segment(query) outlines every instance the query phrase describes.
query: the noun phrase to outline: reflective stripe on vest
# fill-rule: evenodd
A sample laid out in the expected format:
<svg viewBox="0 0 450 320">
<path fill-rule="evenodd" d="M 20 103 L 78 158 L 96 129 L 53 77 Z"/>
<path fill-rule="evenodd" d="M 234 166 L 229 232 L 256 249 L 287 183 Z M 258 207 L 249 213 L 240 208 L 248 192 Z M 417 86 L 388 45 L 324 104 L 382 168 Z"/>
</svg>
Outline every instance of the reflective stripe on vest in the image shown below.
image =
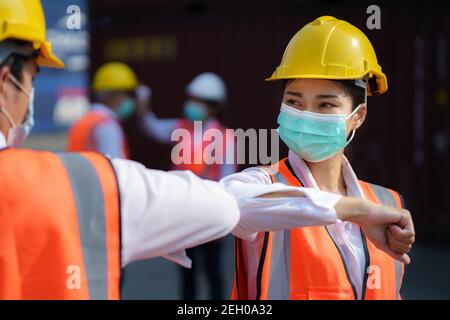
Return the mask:
<svg viewBox="0 0 450 320">
<path fill-rule="evenodd" d="M 390 206 L 402 208 L 404 206 L 402 198 L 398 193 L 392 190 L 373 184 L 359 180 L 360 185 L 366 195 L 373 193 L 373 197 L 377 199 L 379 203 Z M 395 262 L 395 271 L 396 293 L 396 298 L 401 300 L 400 291 L 404 270 L 404 265 L 396 259 Z"/>
<path fill-rule="evenodd" d="M 296 228 L 277 232 L 266 232 L 258 268 L 256 285 L 257 299 L 356 299 L 356 289 L 352 283 L 341 251 L 327 231 L 324 226 Z M 366 272 L 364 276 L 362 295 L 366 299 L 400 299 L 399 294 L 403 272 L 403 265 L 375 247 L 361 232 L 366 254 Z M 367 198 L 372 201 L 379 202 L 389 205 L 401 206 L 400 196 L 394 191 L 360 181 L 361 186 Z M 262 168 L 270 174 L 273 183 L 278 182 L 296 186 L 302 186 L 289 164 L 288 160 L 284 159 L 274 166 Z M 241 259 L 236 259 L 236 267 L 235 282 L 233 288 L 232 298 L 248 299 L 246 290 L 247 280 L 244 267 Z M 236 238 L 236 257 L 242 256 L 242 240 Z"/>
<path fill-rule="evenodd" d="M 0 152 L 0 189 L 9 191 L 0 198 L 0 284 L 0 299 L 120 299 L 120 215 L 119 192 L 114 170 L 108 159 L 96 153 L 68 154 L 59 154 L 26 150 L 8 149 Z"/>
<path fill-rule="evenodd" d="M 58 154 L 68 173 L 71 184 L 77 210 L 78 220 L 82 250 L 89 292 L 89 297 L 96 300 L 101 299 L 107 299 L 107 273 L 106 234 L 105 211 L 103 199 L 103 192 L 97 175 L 95 169 L 87 159 L 78 154 Z"/>
</svg>

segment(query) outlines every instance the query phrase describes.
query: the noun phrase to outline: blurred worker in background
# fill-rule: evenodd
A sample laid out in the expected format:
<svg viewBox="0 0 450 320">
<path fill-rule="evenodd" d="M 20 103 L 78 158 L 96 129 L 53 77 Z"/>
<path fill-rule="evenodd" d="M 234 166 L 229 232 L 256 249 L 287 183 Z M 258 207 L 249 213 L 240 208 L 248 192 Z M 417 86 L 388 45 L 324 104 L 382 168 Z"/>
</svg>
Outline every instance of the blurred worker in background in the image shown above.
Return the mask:
<svg viewBox="0 0 450 320">
<path fill-rule="evenodd" d="M 167 172 L 147 169 L 138 163 L 121 159 L 110 159 L 101 154 L 92 152 L 76 153 L 58 153 L 16 149 L 25 139 L 33 126 L 33 81 L 39 70 L 39 66 L 61 68 L 65 65 L 52 53 L 51 45 L 46 39 L 45 17 L 39 0 L 0 0 L 0 133 L 0 299 L 120 299 L 121 268 L 134 261 L 161 256 L 187 267 L 191 264 L 185 253 L 185 249 L 222 237 L 232 230 L 239 220 L 239 211 L 235 201 L 217 182 L 200 179 L 189 171 Z M 126 94 L 118 94 L 111 105 L 116 109 L 126 98 Z"/>
<path fill-rule="evenodd" d="M 129 151 L 128 144 L 121 126 L 120 121 L 126 119 L 132 115 L 136 107 L 134 97 L 134 92 L 138 84 L 137 77 L 131 68 L 123 63 L 116 62 L 112 62 L 104 65 L 98 69 L 93 78 L 92 87 L 94 102 L 90 111 L 74 124 L 70 130 L 68 140 L 68 151 L 76 152 L 83 151 L 96 151 L 100 153 L 106 154 L 114 158 L 129 158 Z"/>
<path fill-rule="evenodd" d="M 234 159 L 234 135 L 227 135 L 225 126 L 221 124 L 217 117 L 220 110 L 224 108 L 227 102 L 227 95 L 225 83 L 217 74 L 206 72 L 195 77 L 189 84 L 186 89 L 187 98 L 183 108 L 185 119 L 160 119 L 151 111 L 146 113 L 143 120 L 143 125 L 148 134 L 161 143 L 174 144 L 170 137 L 176 129 L 185 129 L 190 133 L 191 141 L 181 141 L 191 147 L 191 160 L 187 163 L 173 164 L 173 170 L 190 170 L 201 177 L 217 181 L 226 176 L 236 172 L 237 168 L 235 163 L 226 163 L 225 159 Z M 182 270 L 182 290 L 184 299 L 195 299 L 197 292 L 197 282 L 200 269 L 196 266 L 203 258 L 204 268 L 210 291 L 210 298 L 215 299 L 223 299 L 223 285 L 222 258 L 223 244 L 222 239 L 188 251 L 188 256 L 194 260 L 194 267 L 189 270 Z M 215 139 L 223 139 L 219 145 L 224 146 L 220 151 L 219 158 L 225 160 L 221 163 L 207 164 L 204 160 L 204 151 L 209 142 L 203 140 L 203 134 L 209 129 L 214 129 L 221 133 Z M 201 122 L 203 131 L 199 132 L 194 130 L 194 122 Z M 201 163 L 194 163 L 195 154 L 199 155 L 198 159 L 202 159 Z M 142 96 L 146 93 L 141 87 L 138 96 Z M 195 143 L 196 138 L 201 143 Z"/>
<path fill-rule="evenodd" d="M 401 195 L 393 190 L 359 180 L 344 154 L 344 150 L 364 121 L 367 113 L 366 96 L 382 94 L 387 90 L 387 81 L 370 42 L 362 32 L 348 22 L 328 16 L 323 16 L 306 25 L 289 42 L 280 65 L 268 80 L 282 81 L 284 90 L 278 120 L 280 137 L 289 148 L 289 155 L 272 166 L 251 168 L 223 179 L 223 183 L 235 194 L 241 209 L 241 221 L 233 232 L 236 236 L 236 264 L 235 281 L 232 298 L 240 299 L 401 299 L 400 293 L 405 265 L 411 261 L 407 255 L 414 241 L 415 233 L 410 213 L 404 207 Z"/>
<path fill-rule="evenodd" d="M 191 155 L 193 160 L 188 163 L 174 164 L 172 169 L 179 170 L 190 170 L 201 177 L 213 180 L 219 180 L 224 177 L 235 172 L 237 170 L 235 163 L 220 163 L 208 164 L 203 161 L 199 164 L 194 164 L 195 153 L 203 154 L 204 149 L 207 145 L 203 140 L 201 134 L 210 129 L 217 129 L 223 138 L 223 147 L 221 158 L 225 159 L 227 154 L 234 155 L 234 145 L 230 140 L 234 137 L 226 134 L 226 127 L 220 123 L 217 117 L 220 111 L 225 108 L 227 101 L 227 95 L 225 83 L 218 75 L 210 72 L 206 72 L 199 75 L 192 80 L 186 89 L 187 98 L 183 107 L 184 118 L 159 119 L 151 110 L 145 113 L 142 123 L 144 128 L 149 135 L 161 143 L 172 144 L 176 144 L 171 139 L 172 133 L 177 129 L 185 129 L 189 131 L 192 139 L 188 144 L 193 148 Z M 150 99 L 151 95 L 145 92 L 151 90 L 147 87 L 141 85 L 137 93 L 141 104 L 150 106 L 149 102 L 145 103 L 145 98 Z M 203 132 L 194 132 L 194 121 L 201 122 L 202 126 Z M 199 144 L 193 143 L 196 138 L 203 142 Z M 194 149 L 195 145 L 200 148 Z"/>
</svg>

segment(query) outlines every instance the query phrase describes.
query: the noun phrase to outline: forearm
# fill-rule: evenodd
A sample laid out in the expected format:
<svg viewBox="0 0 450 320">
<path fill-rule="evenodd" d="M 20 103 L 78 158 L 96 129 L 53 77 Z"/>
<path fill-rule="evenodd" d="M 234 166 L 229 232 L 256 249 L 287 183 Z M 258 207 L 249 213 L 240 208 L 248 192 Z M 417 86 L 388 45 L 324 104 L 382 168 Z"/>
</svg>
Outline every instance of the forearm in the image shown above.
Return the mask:
<svg viewBox="0 0 450 320">
<path fill-rule="evenodd" d="M 338 200 L 340 198 L 329 199 L 330 203 L 329 207 L 319 207 L 312 202 L 308 197 L 291 197 L 270 199 L 266 198 L 240 199 L 238 203 L 241 213 L 241 218 L 237 227 L 233 230 L 233 234 L 241 238 L 248 240 L 253 240 L 258 232 L 273 231 L 277 231 L 299 227 L 318 226 L 332 224 L 337 222 L 336 213 L 331 203 Z"/>
<path fill-rule="evenodd" d="M 171 138 L 172 132 L 177 128 L 177 124 L 180 119 L 161 119 L 156 116 L 153 112 L 149 111 L 143 116 L 141 121 L 141 125 L 146 134 L 158 141 L 158 142 L 166 144 L 172 144 Z"/>
<path fill-rule="evenodd" d="M 373 214 L 374 210 L 377 205 L 364 199 L 355 197 L 342 196 L 336 203 L 334 207 L 337 219 L 344 221 L 350 221 L 356 223 L 360 223 L 366 220 L 368 215 Z M 267 194 L 265 194 L 258 197 L 263 198 L 270 199 L 293 198 L 298 197 L 296 198 L 304 197 L 301 193 L 294 191 L 283 191 L 281 192 L 274 192 Z"/>
<path fill-rule="evenodd" d="M 373 209 L 373 204 L 370 202 L 360 198 L 352 197 L 343 197 L 335 204 L 334 208 L 336 212 L 337 218 L 343 221 L 350 221 L 356 223 L 364 221 L 366 217 L 372 213 Z"/>
</svg>

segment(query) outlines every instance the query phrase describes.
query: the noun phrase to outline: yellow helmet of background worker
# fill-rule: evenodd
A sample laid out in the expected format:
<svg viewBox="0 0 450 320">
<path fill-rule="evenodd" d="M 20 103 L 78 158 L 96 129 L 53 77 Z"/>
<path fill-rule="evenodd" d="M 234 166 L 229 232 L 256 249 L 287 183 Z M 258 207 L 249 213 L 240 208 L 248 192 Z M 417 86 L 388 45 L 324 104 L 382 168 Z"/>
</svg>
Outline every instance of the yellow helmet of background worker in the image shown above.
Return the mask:
<svg viewBox="0 0 450 320">
<path fill-rule="evenodd" d="M 93 78 L 92 89 L 95 91 L 129 91 L 133 90 L 137 87 L 138 83 L 137 77 L 133 70 L 130 67 L 123 63 L 117 62 L 112 62 L 104 65 L 97 70 Z"/>
<path fill-rule="evenodd" d="M 46 40 L 46 25 L 44 13 L 41 5 L 40 0 L 0 0 L 0 43 L 6 40 L 19 40 L 31 43 L 34 49 L 39 51 L 39 55 L 36 60 L 39 65 L 46 67 L 63 68 L 64 66 L 63 62 L 52 53 L 52 48 L 51 43 Z"/>
<path fill-rule="evenodd" d="M 299 78 L 326 79 L 361 79 L 367 76 L 369 84 L 367 90 L 368 95 L 382 94 L 387 91 L 387 79 L 379 64 L 374 50 L 368 38 L 359 29 L 347 22 L 330 16 L 322 16 L 302 28 L 290 41 L 285 51 L 280 65 L 268 80 L 292 79 Z"/>
</svg>

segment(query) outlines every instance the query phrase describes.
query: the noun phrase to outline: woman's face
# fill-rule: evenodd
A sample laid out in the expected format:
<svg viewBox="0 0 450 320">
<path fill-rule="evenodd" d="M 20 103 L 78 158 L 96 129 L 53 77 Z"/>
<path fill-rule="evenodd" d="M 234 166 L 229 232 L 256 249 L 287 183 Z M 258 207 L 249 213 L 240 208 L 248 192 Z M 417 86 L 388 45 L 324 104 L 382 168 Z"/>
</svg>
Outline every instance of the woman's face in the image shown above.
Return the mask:
<svg viewBox="0 0 450 320">
<path fill-rule="evenodd" d="M 317 79 L 296 79 L 288 81 L 284 91 L 283 99 L 283 103 L 299 110 L 327 114 L 344 114 L 348 116 L 352 113 L 352 98 L 339 84 L 331 80 Z M 347 135 L 354 129 L 359 128 L 364 121 L 367 111 L 364 103 L 353 116 L 347 120 Z"/>
</svg>

